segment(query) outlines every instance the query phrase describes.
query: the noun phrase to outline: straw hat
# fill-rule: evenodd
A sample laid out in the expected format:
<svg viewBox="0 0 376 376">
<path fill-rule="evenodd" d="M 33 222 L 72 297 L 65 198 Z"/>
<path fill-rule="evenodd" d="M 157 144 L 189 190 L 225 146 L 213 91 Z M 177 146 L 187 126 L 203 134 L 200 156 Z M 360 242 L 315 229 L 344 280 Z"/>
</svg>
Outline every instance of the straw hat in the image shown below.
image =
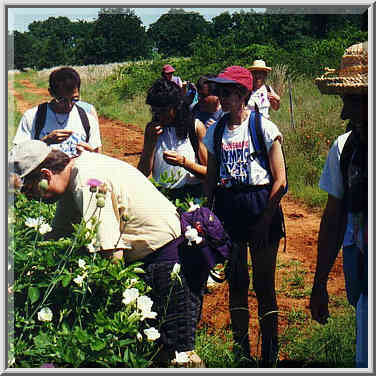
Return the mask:
<svg viewBox="0 0 376 376">
<path fill-rule="evenodd" d="M 266 65 L 265 61 L 261 60 L 254 60 L 251 66 L 247 69 L 251 71 L 254 70 L 270 71 L 273 69 L 271 68 L 266 66 Z"/>
<path fill-rule="evenodd" d="M 340 69 L 333 69 L 325 68 L 326 73 L 315 79 L 315 82 L 322 94 L 339 94 L 337 95 L 348 94 L 363 95 L 367 94 L 368 88 L 368 42 L 365 42 L 353 45 L 346 49 L 341 61 Z"/>
</svg>

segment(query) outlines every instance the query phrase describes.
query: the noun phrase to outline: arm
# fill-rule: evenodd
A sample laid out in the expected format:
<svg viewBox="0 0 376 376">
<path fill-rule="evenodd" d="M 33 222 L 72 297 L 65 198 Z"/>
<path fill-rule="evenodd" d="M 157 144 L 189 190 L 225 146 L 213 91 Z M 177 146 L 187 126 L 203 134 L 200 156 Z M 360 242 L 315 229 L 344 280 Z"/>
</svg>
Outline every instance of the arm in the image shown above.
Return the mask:
<svg viewBox="0 0 376 376">
<path fill-rule="evenodd" d="M 154 121 L 148 123 L 145 130 L 144 141 L 144 145 L 143 149 L 137 168 L 148 178 L 153 168 L 154 159 L 156 143 L 159 135 L 163 133 L 163 126 L 158 122 Z"/>
<path fill-rule="evenodd" d="M 205 193 L 208 199 L 208 204 L 209 208 L 212 208 L 213 204 L 215 190 L 217 182 L 217 161 L 215 155 L 209 152 L 208 154 L 208 158 L 207 173 L 204 185 Z"/>
<path fill-rule="evenodd" d="M 344 207 L 343 200 L 338 199 L 329 194 L 326 206 L 321 220 L 318 241 L 318 250 L 316 270 L 310 301 L 310 306 L 312 318 L 322 324 L 324 324 L 329 316 L 328 307 L 328 296 L 327 287 L 328 277 L 342 244 L 346 227 L 347 216 Z"/>
<path fill-rule="evenodd" d="M 205 146 L 202 141 L 206 133 L 206 129 L 205 125 L 201 122 L 197 120 L 196 132 L 198 139 L 198 155 L 199 163 L 185 158 L 185 157 L 173 151 L 169 151 L 164 153 L 164 157 L 166 162 L 170 164 L 179 166 L 184 168 L 199 178 L 204 179 L 206 175 L 207 171 L 207 167 L 208 155 L 207 150 Z"/>
<path fill-rule="evenodd" d="M 271 92 L 267 94 L 270 104 L 272 109 L 276 111 L 280 108 L 280 98 L 271 87 Z"/>
<path fill-rule="evenodd" d="M 279 137 L 275 139 L 268 154 L 270 167 L 273 178 L 273 183 L 267 205 L 260 220 L 254 226 L 250 227 L 253 234 L 253 239 L 252 246 L 255 248 L 264 248 L 268 243 L 269 228 L 275 212 L 278 207 L 283 196 L 286 185 L 285 163 L 283 156 L 282 149 Z"/>
<path fill-rule="evenodd" d="M 275 211 L 278 207 L 284 193 L 286 185 L 285 163 L 282 151 L 282 146 L 278 137 L 273 143 L 268 155 L 269 159 L 269 163 L 271 171 L 273 178 L 273 184 L 269 198 L 268 204 L 263 216 L 265 222 L 270 224 L 273 217 Z"/>
</svg>

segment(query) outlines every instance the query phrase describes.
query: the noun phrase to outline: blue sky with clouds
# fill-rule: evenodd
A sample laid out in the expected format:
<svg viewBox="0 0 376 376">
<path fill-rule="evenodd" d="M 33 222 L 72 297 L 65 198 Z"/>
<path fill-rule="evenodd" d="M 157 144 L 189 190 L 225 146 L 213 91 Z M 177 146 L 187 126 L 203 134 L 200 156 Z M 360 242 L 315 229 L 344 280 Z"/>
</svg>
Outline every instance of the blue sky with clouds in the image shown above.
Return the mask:
<svg viewBox="0 0 376 376">
<path fill-rule="evenodd" d="M 98 16 L 98 12 L 100 8 L 89 7 L 83 8 L 61 7 L 45 7 L 31 8 L 19 7 L 21 8 L 10 7 L 7 9 L 8 15 L 8 29 L 22 32 L 27 31 L 28 25 L 34 21 L 42 21 L 47 19 L 50 17 L 56 17 L 63 16 L 68 17 L 71 21 L 78 20 L 94 21 Z M 147 7 L 145 6 L 134 8 L 136 14 L 140 17 L 143 24 L 147 26 L 156 21 L 162 14 L 167 13 L 172 6 L 167 6 L 163 8 Z M 225 7 L 221 8 L 214 8 L 210 7 L 200 8 L 193 8 L 183 7 L 187 11 L 194 11 L 199 13 L 205 17 L 208 20 L 226 11 L 230 13 L 243 9 L 247 12 L 250 8 L 245 7 L 241 8 L 229 8 Z M 175 5 L 174 7 L 179 7 Z"/>
</svg>

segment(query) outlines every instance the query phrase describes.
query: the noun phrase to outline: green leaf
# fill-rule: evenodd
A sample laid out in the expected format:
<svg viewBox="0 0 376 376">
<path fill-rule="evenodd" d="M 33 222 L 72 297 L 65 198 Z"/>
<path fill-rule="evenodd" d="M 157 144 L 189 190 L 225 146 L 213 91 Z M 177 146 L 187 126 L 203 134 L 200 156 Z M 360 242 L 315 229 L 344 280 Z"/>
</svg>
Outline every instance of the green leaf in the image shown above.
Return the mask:
<svg viewBox="0 0 376 376">
<path fill-rule="evenodd" d="M 62 279 L 62 285 L 63 287 L 67 287 L 72 279 L 71 274 L 67 274 L 69 275 L 65 275 Z"/>
<path fill-rule="evenodd" d="M 43 348 L 47 347 L 50 343 L 50 341 L 48 335 L 45 333 L 41 333 L 35 337 L 34 338 L 34 342 L 37 348 L 39 348 L 37 347 Z"/>
<path fill-rule="evenodd" d="M 136 341 L 135 339 L 131 339 L 130 338 L 123 340 L 119 341 L 119 345 L 120 347 L 129 345 L 130 344 L 135 343 Z"/>
<path fill-rule="evenodd" d="M 99 351 L 105 348 L 107 344 L 99 339 L 95 339 L 95 341 L 90 343 L 90 348 L 94 351 Z"/>
<path fill-rule="evenodd" d="M 34 303 L 39 299 L 40 295 L 40 290 L 36 287 L 30 286 L 28 290 L 28 297 L 33 305 L 33 303 Z"/>
</svg>

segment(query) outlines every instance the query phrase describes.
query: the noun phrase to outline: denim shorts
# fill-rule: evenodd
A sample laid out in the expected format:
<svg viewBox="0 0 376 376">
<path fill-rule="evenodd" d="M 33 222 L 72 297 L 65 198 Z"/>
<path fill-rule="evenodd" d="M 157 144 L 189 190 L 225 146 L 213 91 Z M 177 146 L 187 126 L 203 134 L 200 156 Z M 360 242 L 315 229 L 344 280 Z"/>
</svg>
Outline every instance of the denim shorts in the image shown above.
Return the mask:
<svg viewBox="0 0 376 376">
<path fill-rule="evenodd" d="M 348 300 L 350 304 L 356 307 L 358 301 L 361 294 L 367 294 L 368 286 L 368 273 L 367 250 L 364 255 L 355 245 L 343 247 L 343 265 L 345 280 L 346 291 Z"/>
</svg>

